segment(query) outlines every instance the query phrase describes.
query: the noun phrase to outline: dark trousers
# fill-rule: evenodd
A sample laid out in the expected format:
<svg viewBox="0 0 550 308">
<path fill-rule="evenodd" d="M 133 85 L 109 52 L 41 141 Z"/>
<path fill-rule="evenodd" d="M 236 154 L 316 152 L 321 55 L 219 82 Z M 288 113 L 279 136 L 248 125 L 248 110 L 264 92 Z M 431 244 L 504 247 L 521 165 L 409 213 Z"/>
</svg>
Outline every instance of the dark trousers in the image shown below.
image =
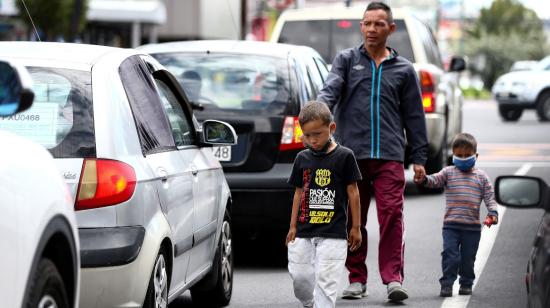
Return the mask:
<svg viewBox="0 0 550 308">
<path fill-rule="evenodd" d="M 379 270 L 383 283 L 387 284 L 394 281 L 402 282 L 404 275 L 404 241 L 403 236 L 404 232 L 403 219 L 403 194 L 405 185 L 404 168 L 401 162 L 381 160 L 359 160 L 358 163 L 363 179 L 358 182 L 361 210 L 361 224 L 362 244 L 355 252 L 348 251 L 346 265 L 349 272 L 349 283 L 358 282 L 366 284 L 368 276 L 366 264 L 367 248 L 367 232 L 366 227 L 367 217 L 371 196 L 375 197 L 378 221 L 380 226 L 379 259 L 378 258 Z M 348 228 L 351 227 L 351 220 L 348 220 Z"/>
<path fill-rule="evenodd" d="M 465 286 L 472 286 L 475 278 L 474 268 L 474 264 L 479 244 L 481 232 L 477 231 L 462 230 L 458 229 L 444 228 L 442 233 L 443 237 L 442 270 L 443 275 L 440 279 L 441 286 L 452 286 L 458 275 L 460 275 L 459 284 Z"/>
</svg>

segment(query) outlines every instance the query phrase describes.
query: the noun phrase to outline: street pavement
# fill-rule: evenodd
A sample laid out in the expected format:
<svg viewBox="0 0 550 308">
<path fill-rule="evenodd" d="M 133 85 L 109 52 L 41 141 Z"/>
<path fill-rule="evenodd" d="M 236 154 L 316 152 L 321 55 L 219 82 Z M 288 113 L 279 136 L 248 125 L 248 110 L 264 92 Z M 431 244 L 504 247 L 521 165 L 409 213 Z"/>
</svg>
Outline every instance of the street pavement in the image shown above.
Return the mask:
<svg viewBox="0 0 550 308">
<path fill-rule="evenodd" d="M 385 286 L 381 284 L 377 262 L 378 226 L 375 207 L 372 200 L 367 224 L 369 247 L 367 265 L 369 270 L 368 297 L 358 300 L 337 299 L 337 307 L 376 307 L 403 306 L 429 308 L 488 307 L 508 308 L 526 307 L 525 272 L 530 249 L 543 212 L 539 209 L 527 210 L 505 209 L 498 228 L 484 228 L 476 265 L 478 275 L 472 296 L 454 296 L 449 299 L 439 298 L 440 256 L 442 244 L 441 229 L 445 203 L 444 194 L 418 195 L 409 184 L 405 198 L 405 226 L 406 238 L 404 287 L 408 289 L 410 298 L 400 306 L 387 302 Z M 550 184 L 550 123 L 538 123 L 534 111 L 525 111 L 523 117 L 517 123 L 501 122 L 494 101 L 465 101 L 463 113 L 463 131 L 473 134 L 478 140 L 478 167 L 486 170 L 493 181 L 498 175 L 511 174 L 522 174 L 538 176 Z M 233 294 L 230 307 L 301 307 L 293 295 L 292 284 L 285 264 L 284 234 L 279 237 L 260 238 L 254 241 L 236 242 L 236 263 Z M 189 291 L 172 303 L 170 307 L 193 307 Z M 347 273 L 342 272 L 340 293 L 347 284 Z M 482 216 L 487 212 L 482 204 Z"/>
</svg>

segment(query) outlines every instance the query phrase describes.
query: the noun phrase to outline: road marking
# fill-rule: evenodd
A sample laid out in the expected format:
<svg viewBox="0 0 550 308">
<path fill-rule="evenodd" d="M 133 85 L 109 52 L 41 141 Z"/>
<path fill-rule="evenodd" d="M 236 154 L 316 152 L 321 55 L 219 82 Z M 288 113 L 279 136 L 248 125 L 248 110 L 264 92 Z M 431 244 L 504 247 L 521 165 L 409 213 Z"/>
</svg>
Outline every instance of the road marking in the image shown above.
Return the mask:
<svg viewBox="0 0 550 308">
<path fill-rule="evenodd" d="M 478 280 L 479 280 L 492 249 L 505 213 L 507 208 L 498 205 L 499 217 L 499 223 L 489 228 L 482 227 L 481 237 L 474 267 L 475 279 L 472 288 L 474 290 Z M 444 300 L 440 308 L 463 308 L 467 307 L 471 296 L 467 295 L 458 295 L 459 283 L 458 285 L 458 278 L 453 285 L 453 297 L 449 297 Z M 515 175 L 525 175 L 534 165 L 530 163 L 522 164 L 522 167 L 515 172 Z"/>
</svg>

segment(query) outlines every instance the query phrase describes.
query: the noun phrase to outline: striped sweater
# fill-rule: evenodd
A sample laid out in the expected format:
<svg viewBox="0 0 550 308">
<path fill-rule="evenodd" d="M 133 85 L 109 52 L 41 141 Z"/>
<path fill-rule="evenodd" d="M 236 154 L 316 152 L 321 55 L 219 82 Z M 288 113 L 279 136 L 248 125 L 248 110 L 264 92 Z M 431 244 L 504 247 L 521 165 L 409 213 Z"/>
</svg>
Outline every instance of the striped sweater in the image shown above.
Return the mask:
<svg viewBox="0 0 550 308">
<path fill-rule="evenodd" d="M 481 229 L 480 216 L 480 206 L 482 201 L 484 201 L 490 215 L 498 216 L 497 204 L 495 200 L 493 187 L 488 176 L 485 171 L 475 168 L 467 172 L 461 171 L 454 166 L 447 166 L 437 173 L 426 176 L 424 183 L 425 186 L 431 188 L 445 188 L 446 206 L 446 210 L 444 218 L 444 228 L 450 228 L 479 231 Z"/>
</svg>

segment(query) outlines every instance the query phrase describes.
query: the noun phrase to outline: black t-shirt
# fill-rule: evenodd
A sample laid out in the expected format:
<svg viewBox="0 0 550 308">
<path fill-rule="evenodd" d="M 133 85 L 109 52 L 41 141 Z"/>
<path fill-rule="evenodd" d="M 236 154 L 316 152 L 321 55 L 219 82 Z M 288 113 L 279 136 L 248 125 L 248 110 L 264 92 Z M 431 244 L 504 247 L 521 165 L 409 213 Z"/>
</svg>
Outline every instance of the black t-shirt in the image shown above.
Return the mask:
<svg viewBox="0 0 550 308">
<path fill-rule="evenodd" d="M 314 237 L 339 238 L 347 239 L 346 229 L 348 204 L 347 185 L 360 180 L 361 176 L 354 154 L 351 150 L 338 144 L 335 149 L 326 155 L 321 157 L 313 155 L 309 149 L 299 152 L 295 160 L 292 173 L 287 183 L 303 189 L 298 211 L 297 228 L 297 237 L 309 238 Z"/>
</svg>

